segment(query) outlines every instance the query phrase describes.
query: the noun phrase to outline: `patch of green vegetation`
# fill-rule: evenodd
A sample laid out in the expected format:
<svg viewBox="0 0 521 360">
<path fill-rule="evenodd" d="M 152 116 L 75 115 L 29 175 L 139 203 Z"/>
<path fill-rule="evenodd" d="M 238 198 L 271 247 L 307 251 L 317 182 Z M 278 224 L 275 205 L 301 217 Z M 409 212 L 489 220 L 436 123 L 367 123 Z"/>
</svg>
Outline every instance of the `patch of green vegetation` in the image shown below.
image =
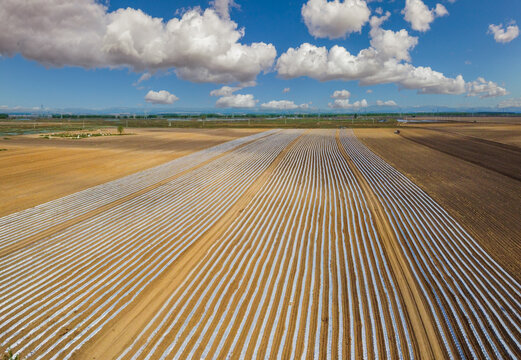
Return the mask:
<svg viewBox="0 0 521 360">
<path fill-rule="evenodd" d="M 2 358 L 2 360 L 19 360 L 19 356 L 18 355 L 14 355 L 11 349 L 7 349 Z"/>
<path fill-rule="evenodd" d="M 4 151 L 8 151 L 8 149 L 2 148 L 1 150 L 0 148 L 0 152 Z"/>
<path fill-rule="evenodd" d="M 12 140 L 8 137 L 4 137 L 3 140 Z"/>
<path fill-rule="evenodd" d="M 8 120 L 0 124 L 0 136 L 7 136 L 49 133 L 67 131 L 83 131 L 81 130 L 93 131 L 100 127 L 87 127 L 83 128 L 80 124 L 74 124 L 64 123 L 62 124 L 41 122 L 25 122 L 13 120 Z"/>
<path fill-rule="evenodd" d="M 50 135 L 53 137 L 67 138 L 78 139 L 90 137 L 92 135 L 85 133 L 71 133 L 67 132 L 65 133 L 60 133 Z"/>
<path fill-rule="evenodd" d="M 61 133 L 43 134 L 39 136 L 47 139 L 52 138 L 62 138 L 79 139 L 83 139 L 92 137 L 111 136 L 129 135 L 133 135 L 134 134 L 126 133 L 120 133 L 116 134 L 107 132 L 92 132 L 94 133 L 86 132 L 59 132 Z M 119 133 L 119 128 L 118 131 Z"/>
</svg>

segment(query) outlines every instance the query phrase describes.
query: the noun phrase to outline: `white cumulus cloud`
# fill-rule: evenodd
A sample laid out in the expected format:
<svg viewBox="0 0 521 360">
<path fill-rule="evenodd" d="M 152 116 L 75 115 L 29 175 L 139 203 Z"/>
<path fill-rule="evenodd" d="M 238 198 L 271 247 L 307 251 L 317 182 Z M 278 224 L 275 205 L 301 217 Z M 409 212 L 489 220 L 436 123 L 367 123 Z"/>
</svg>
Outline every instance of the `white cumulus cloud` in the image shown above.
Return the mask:
<svg viewBox="0 0 521 360">
<path fill-rule="evenodd" d="M 303 109 L 307 109 L 309 108 L 309 104 L 304 104 L 298 105 L 293 102 L 294 101 L 282 100 L 278 101 L 274 100 L 269 102 L 261 104 L 261 108 L 263 109 L 276 110 L 288 110 Z"/>
<path fill-rule="evenodd" d="M 503 96 L 508 95 L 508 91 L 506 89 L 491 81 L 486 81 L 484 78 L 480 77 L 475 81 L 471 82 L 467 84 L 467 96 L 478 96 L 482 98 L 486 98 Z"/>
<path fill-rule="evenodd" d="M 220 16 L 226 19 L 230 18 L 229 12 L 231 7 L 239 8 L 239 7 L 238 3 L 237 5 L 234 0 L 214 0 L 210 2 Z"/>
<path fill-rule="evenodd" d="M 365 99 L 352 103 L 351 104 L 349 99 L 337 99 L 332 103 L 327 104 L 330 108 L 337 109 L 359 109 L 368 107 L 368 103 Z"/>
<path fill-rule="evenodd" d="M 465 92 L 465 82 L 460 74 L 454 79 L 445 77 L 442 73 L 434 71 L 429 67 L 415 67 L 410 64 L 401 62 L 393 58 L 385 58 L 374 48 L 362 50 L 358 55 L 352 55 L 344 47 L 334 46 L 329 50 L 324 47 L 318 47 L 304 42 L 298 49 L 291 48 L 279 58 L 276 67 L 279 75 L 284 78 L 293 78 L 305 76 L 322 81 L 339 80 L 349 81 L 358 80 L 361 85 L 371 85 L 389 83 L 395 83 L 405 89 L 415 89 L 424 94 L 461 94 Z"/>
<path fill-rule="evenodd" d="M 398 106 L 396 102 L 392 100 L 385 101 L 379 100 L 377 100 L 376 105 L 379 106 L 387 106 L 394 107 Z"/>
<path fill-rule="evenodd" d="M 469 87 L 461 74 L 451 78 L 429 67 L 420 66 L 416 67 L 410 63 L 410 52 L 418 42 L 417 38 L 409 35 L 405 29 L 395 32 L 381 28 L 381 24 L 389 17 L 388 12 L 384 17 L 371 17 L 371 47 L 362 50 L 357 54 L 352 54 L 344 47 L 336 45 L 329 49 L 325 47 L 319 47 L 305 42 L 297 48 L 290 48 L 280 56 L 276 64 L 276 69 L 280 77 L 287 79 L 301 77 L 309 77 L 321 81 L 341 80 L 346 81 L 358 81 L 362 85 L 370 85 L 392 83 L 398 84 L 399 88 L 416 90 L 420 94 L 446 94 L 455 95 L 464 94 Z"/>
<path fill-rule="evenodd" d="M 165 90 L 158 91 L 158 92 L 150 90 L 145 97 L 145 101 L 149 103 L 156 104 L 172 104 L 178 100 L 179 100 L 179 98 L 173 94 L 172 94 Z"/>
<path fill-rule="evenodd" d="M 503 24 L 496 25 L 492 24 L 489 25 L 489 29 L 488 33 L 493 34 L 495 41 L 499 43 L 508 43 L 515 39 L 519 36 L 519 27 L 514 24 L 507 26 L 506 31 Z"/>
<path fill-rule="evenodd" d="M 411 61 L 410 52 L 418 43 L 418 38 L 409 35 L 405 28 L 397 32 L 389 30 L 385 30 L 380 27 L 383 21 L 387 20 L 391 14 L 388 11 L 385 16 L 379 17 L 373 16 L 371 19 L 371 29 L 370 33 L 371 39 L 371 46 L 379 52 L 383 56 L 387 58 L 394 58 L 398 60 L 402 60 Z"/>
<path fill-rule="evenodd" d="M 251 108 L 255 107 L 258 101 L 254 97 L 252 94 L 236 94 L 222 97 L 218 99 L 216 103 L 216 107 L 221 108 Z"/>
<path fill-rule="evenodd" d="M 220 97 L 229 96 L 238 91 L 248 87 L 253 87 L 257 85 L 256 81 L 252 81 L 248 82 L 241 83 L 237 86 L 229 86 L 225 85 L 218 89 L 213 90 L 210 92 L 210 96 Z"/>
<path fill-rule="evenodd" d="M 273 45 L 260 42 L 247 45 L 240 42 L 245 33 L 238 25 L 212 8 L 204 10 L 194 8 L 187 11 L 180 17 L 167 20 L 153 17 L 140 10 L 129 8 L 108 12 L 107 7 L 94 0 L 33 0 L 29 1 L 3 0 L 0 12 L 0 55 L 12 56 L 18 53 L 28 59 L 34 60 L 48 66 L 77 66 L 87 68 L 110 68 L 127 67 L 137 71 L 152 71 L 162 69 L 174 69 L 179 77 L 190 81 L 220 83 L 253 81 L 259 73 L 270 69 L 276 57 L 276 51 Z"/>
<path fill-rule="evenodd" d="M 430 25 L 436 17 L 440 17 L 445 16 L 449 14 L 446 8 L 441 4 L 437 4 L 435 8 L 429 9 L 427 5 L 421 0 L 406 0 L 406 4 L 404 9 L 402 12 L 406 21 L 410 23 L 413 30 L 424 32 L 430 29 Z"/>
<path fill-rule="evenodd" d="M 336 99 L 348 99 L 351 97 L 351 93 L 347 90 L 343 89 L 344 90 L 338 90 L 333 93 L 333 95 L 331 95 L 331 98 Z"/>
<path fill-rule="evenodd" d="M 443 4 L 438 3 L 435 8 L 434 11 L 434 13 L 436 17 L 441 17 L 449 15 L 449 13 L 445 6 L 441 5 Z"/>
<path fill-rule="evenodd" d="M 229 96 L 233 94 L 235 92 L 242 89 L 240 88 L 242 87 L 236 87 L 224 86 L 219 89 L 213 90 L 210 92 L 210 96 L 214 96 L 218 97 Z"/>
<path fill-rule="evenodd" d="M 368 21 L 371 13 L 365 0 L 336 0 L 332 1 L 322 0 L 309 0 L 302 8 L 301 12 L 305 23 L 310 34 L 317 38 L 329 38 L 331 39 L 343 37 L 354 32 L 360 32 L 362 28 Z"/>
</svg>

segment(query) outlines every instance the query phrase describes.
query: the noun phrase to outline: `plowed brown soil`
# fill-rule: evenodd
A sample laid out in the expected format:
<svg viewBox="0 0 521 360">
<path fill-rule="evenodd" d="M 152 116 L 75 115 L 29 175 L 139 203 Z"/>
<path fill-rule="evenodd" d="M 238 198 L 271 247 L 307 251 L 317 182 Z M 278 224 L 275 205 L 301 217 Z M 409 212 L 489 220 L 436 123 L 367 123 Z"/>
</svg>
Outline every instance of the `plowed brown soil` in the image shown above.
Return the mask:
<svg viewBox="0 0 521 360">
<path fill-rule="evenodd" d="M 501 124 L 521 124 L 521 116 L 495 116 L 497 117 L 489 116 L 486 117 L 478 116 L 463 117 L 459 116 L 453 117 L 439 116 L 420 116 L 413 119 L 418 120 L 431 120 L 435 119 L 443 121 L 460 122 L 466 122 L 470 123 L 474 122 L 478 123 Z"/>
<path fill-rule="evenodd" d="M 503 148 L 516 149 L 521 152 L 521 124 L 506 125 L 502 124 L 430 124 L 428 125 L 422 125 L 421 128 L 459 135 L 483 142 L 488 143 L 493 142 L 496 146 L 507 145 Z"/>
<path fill-rule="evenodd" d="M 361 129 L 355 131 L 356 135 L 373 151 L 410 178 L 438 202 L 469 231 L 496 260 L 519 280 L 521 276 L 521 259 L 518 255 L 521 251 L 521 201 L 521 182 L 484 167 L 465 160 L 461 157 L 450 155 L 441 150 L 447 151 L 446 143 L 451 145 L 451 151 L 457 151 L 458 142 L 451 143 L 454 135 L 444 135 L 440 133 L 408 129 L 401 131 L 407 136 L 419 134 L 415 139 L 421 136 L 422 140 L 433 146 L 427 146 L 404 137 L 393 134 L 393 130 L 381 129 Z M 489 158 L 490 166 L 497 166 L 496 161 L 503 165 L 510 164 L 512 173 L 519 173 L 520 166 L 497 150 L 495 154 L 500 158 Z M 474 155 L 478 160 L 481 155 L 489 157 L 483 152 L 491 147 L 474 147 Z"/>
<path fill-rule="evenodd" d="M 521 165 L 521 149 L 503 144 L 453 133 L 424 129 L 411 129 L 402 129 L 400 136 L 409 140 L 434 149 L 501 174 L 521 181 Z"/>
</svg>

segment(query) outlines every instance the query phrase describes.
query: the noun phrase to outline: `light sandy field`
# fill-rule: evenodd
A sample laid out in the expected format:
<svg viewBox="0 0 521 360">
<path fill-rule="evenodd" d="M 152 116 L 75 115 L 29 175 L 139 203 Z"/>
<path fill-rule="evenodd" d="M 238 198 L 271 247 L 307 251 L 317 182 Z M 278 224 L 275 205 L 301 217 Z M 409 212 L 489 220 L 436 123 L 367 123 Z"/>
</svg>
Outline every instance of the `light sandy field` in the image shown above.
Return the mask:
<svg viewBox="0 0 521 360">
<path fill-rule="evenodd" d="M 0 151 L 0 192 L 2 196 L 0 207 L 0 217 L 33 206 L 152 167 L 199 150 L 230 140 L 258 132 L 259 130 L 240 129 L 234 130 L 230 129 L 200 130 L 195 129 L 179 130 L 130 129 L 126 131 L 135 135 L 118 137 L 97 137 L 78 140 L 57 138 L 43 139 L 37 135 L 11 136 L 6 140 L 0 137 L 0 147 L 8 151 Z"/>
<path fill-rule="evenodd" d="M 521 350 L 521 286 L 462 225 L 422 189 L 363 144 L 351 130 L 274 130 L 235 140 L 93 188 L 0 219 L 0 346 L 12 346 L 15 352 L 36 359 L 144 359 L 203 358 L 207 359 L 300 358 L 354 359 L 365 358 L 515 358 Z"/>
</svg>

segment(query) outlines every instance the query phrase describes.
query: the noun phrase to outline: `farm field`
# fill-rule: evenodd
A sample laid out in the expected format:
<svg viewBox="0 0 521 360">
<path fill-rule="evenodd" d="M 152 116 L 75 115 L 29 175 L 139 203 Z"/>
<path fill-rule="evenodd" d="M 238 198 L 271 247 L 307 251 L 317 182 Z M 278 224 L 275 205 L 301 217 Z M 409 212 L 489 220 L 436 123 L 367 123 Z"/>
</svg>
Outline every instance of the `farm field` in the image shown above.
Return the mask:
<svg viewBox="0 0 521 360">
<path fill-rule="evenodd" d="M 499 124 L 431 124 L 428 126 L 421 126 L 421 128 L 425 128 L 451 134 L 460 135 L 464 137 L 469 137 L 474 140 L 480 140 L 484 143 L 494 142 L 498 144 L 503 144 L 508 145 L 503 148 L 509 148 L 514 147 L 521 148 L 521 119 L 519 122 L 511 125 Z"/>
<path fill-rule="evenodd" d="M 38 135 L 10 136 L 0 137 L 0 147 L 8 150 L 0 152 L 0 193 L 2 193 L 2 203 L 0 207 L 0 216 L 25 209 L 42 203 L 152 167 L 199 150 L 241 137 L 258 132 L 260 130 L 238 129 L 218 129 L 201 131 L 197 129 L 158 130 L 154 129 L 128 129 L 127 132 L 134 135 L 125 136 L 95 137 L 81 140 L 60 138 L 45 139 Z"/>
<path fill-rule="evenodd" d="M 513 225 L 513 233 L 505 234 L 500 226 L 489 239 L 473 218 L 441 195 L 451 184 L 435 187 L 438 177 L 428 184 L 429 173 L 419 176 L 422 157 L 441 165 L 449 155 L 393 134 L 391 130 L 293 130 L 254 132 L 175 159 L 150 168 L 90 188 L 82 187 L 80 191 L 0 218 L 0 347 L 34 359 L 309 358 L 516 358 L 521 351 L 521 294 L 518 234 L 514 225 L 521 212 L 512 212 L 502 226 Z M 504 190 L 488 195 L 500 197 L 520 192 L 518 180 L 458 158 L 457 167 L 468 166 L 469 176 L 485 173 L 483 181 L 501 181 Z M 508 207 L 504 212 L 516 210 L 516 200 L 495 205 Z M 388 149 L 398 143 L 403 147 L 393 152 Z M 405 168 L 404 161 L 415 163 L 417 167 Z"/>
<path fill-rule="evenodd" d="M 488 169 L 514 179 L 521 181 L 521 168 L 517 165 L 521 163 L 521 148 L 479 138 L 461 135 L 453 132 L 425 129 L 409 128 L 402 131 L 400 135 L 406 139 L 434 149 L 460 159 Z"/>
<path fill-rule="evenodd" d="M 521 124 L 521 116 L 438 116 L 434 115 L 428 116 L 421 116 L 415 116 L 415 119 L 420 120 L 431 120 L 434 118 L 447 121 L 460 122 L 466 122 L 470 123 L 474 122 L 484 124 Z"/>
<path fill-rule="evenodd" d="M 444 148 L 436 150 L 446 142 L 434 143 L 434 139 L 438 139 L 445 134 L 434 132 L 435 137 L 429 138 L 429 144 L 433 142 L 435 146 L 427 146 L 419 142 L 411 141 L 406 137 L 411 129 L 403 128 L 404 137 L 393 134 L 393 130 L 379 130 L 365 129 L 355 130 L 356 134 L 369 148 L 411 179 L 438 202 L 471 232 L 476 240 L 499 262 L 520 280 L 521 276 L 521 258 L 517 255 L 521 250 L 521 223 L 519 214 L 521 214 L 521 187 L 519 181 L 487 168 L 481 166 L 476 162 L 469 162 L 460 157 L 448 154 Z M 509 162 L 509 151 L 495 148 L 498 162 Z M 477 146 L 474 156 L 478 158 L 485 149 Z M 432 132 L 424 129 L 421 136 L 428 137 Z M 520 168 L 516 164 L 512 163 L 513 170 Z M 521 129 L 512 135 L 519 136 Z M 479 136 L 489 136 L 486 132 Z M 492 164 L 497 160 L 491 159 Z"/>
</svg>

